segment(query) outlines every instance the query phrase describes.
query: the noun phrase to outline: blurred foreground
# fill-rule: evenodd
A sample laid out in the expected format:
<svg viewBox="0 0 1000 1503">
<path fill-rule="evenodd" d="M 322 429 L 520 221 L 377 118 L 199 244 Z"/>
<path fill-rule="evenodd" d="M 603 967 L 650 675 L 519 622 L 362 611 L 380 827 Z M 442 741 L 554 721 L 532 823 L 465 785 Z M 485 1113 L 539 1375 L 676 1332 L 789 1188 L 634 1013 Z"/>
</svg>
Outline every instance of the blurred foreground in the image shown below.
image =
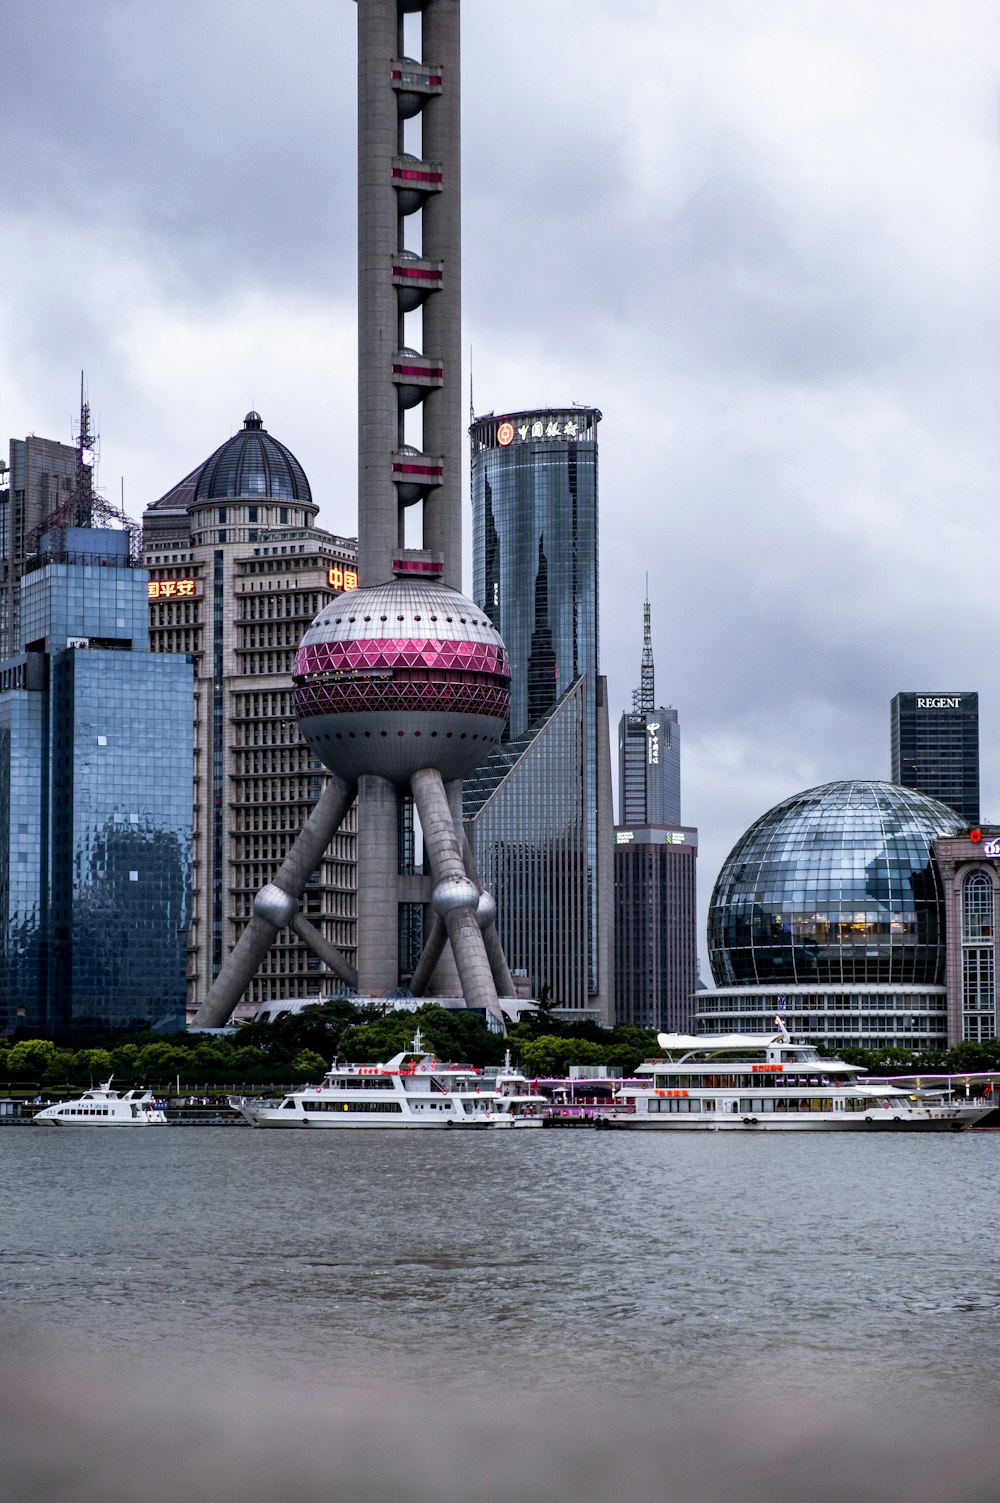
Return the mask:
<svg viewBox="0 0 1000 1503">
<path fill-rule="evenodd" d="M 985 1420 L 966 1421 L 944 1411 L 851 1413 L 836 1405 L 720 1401 L 668 1414 L 633 1400 L 627 1406 L 601 1395 L 534 1396 L 529 1373 L 520 1392 L 470 1399 L 436 1385 L 446 1379 L 429 1348 L 424 1390 L 350 1391 L 350 1378 L 331 1356 L 325 1372 L 315 1358 L 304 1359 L 301 1385 L 208 1379 L 201 1370 L 127 1378 L 98 1362 L 62 1361 L 25 1351 L 0 1365 L 0 1497 L 13 1503 L 106 1503 L 109 1498 L 155 1503 L 321 1503 L 497 1503 L 510 1496 L 535 1503 L 601 1503 L 618 1498 L 676 1503 L 881 1503 L 888 1497 L 919 1503 L 993 1503 L 1000 1492 L 1000 1438 Z"/>
</svg>

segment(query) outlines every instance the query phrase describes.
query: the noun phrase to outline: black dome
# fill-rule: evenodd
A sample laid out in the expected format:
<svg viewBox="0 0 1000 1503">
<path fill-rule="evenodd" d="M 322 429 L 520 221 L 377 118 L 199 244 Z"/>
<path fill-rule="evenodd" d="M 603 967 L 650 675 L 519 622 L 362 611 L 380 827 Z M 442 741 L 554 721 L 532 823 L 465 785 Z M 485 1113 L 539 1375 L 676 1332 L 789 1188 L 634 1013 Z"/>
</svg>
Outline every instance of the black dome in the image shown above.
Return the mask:
<svg viewBox="0 0 1000 1503">
<path fill-rule="evenodd" d="M 263 429 L 260 415 L 253 410 L 245 417 L 243 430 L 220 446 L 205 463 L 198 478 L 195 501 L 235 498 L 293 500 L 311 503 L 310 486 L 301 465 L 292 453 Z"/>
</svg>

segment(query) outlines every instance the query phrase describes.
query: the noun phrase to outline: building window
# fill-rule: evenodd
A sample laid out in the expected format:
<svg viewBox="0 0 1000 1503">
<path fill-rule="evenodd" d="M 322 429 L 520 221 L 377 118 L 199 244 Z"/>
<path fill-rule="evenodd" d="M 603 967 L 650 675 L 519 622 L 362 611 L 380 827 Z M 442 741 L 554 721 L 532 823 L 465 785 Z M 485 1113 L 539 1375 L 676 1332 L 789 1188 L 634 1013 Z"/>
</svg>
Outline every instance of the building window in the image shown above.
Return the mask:
<svg viewBox="0 0 1000 1503">
<path fill-rule="evenodd" d="M 962 889 L 962 965 L 963 1037 L 967 1040 L 978 1041 L 996 1036 L 995 998 L 994 891 L 990 875 L 985 870 L 977 870 L 966 876 Z"/>
</svg>

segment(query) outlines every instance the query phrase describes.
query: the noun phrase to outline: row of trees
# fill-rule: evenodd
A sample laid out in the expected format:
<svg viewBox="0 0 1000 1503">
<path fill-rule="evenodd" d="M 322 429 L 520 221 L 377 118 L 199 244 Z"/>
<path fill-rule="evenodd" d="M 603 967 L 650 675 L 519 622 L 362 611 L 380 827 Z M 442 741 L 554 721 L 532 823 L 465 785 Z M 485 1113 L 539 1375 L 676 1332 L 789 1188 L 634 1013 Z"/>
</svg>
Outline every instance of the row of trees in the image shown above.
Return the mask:
<svg viewBox="0 0 1000 1503">
<path fill-rule="evenodd" d="M 73 1049 L 47 1039 L 24 1039 L 0 1048 L 0 1082 L 82 1086 L 95 1084 L 113 1074 L 118 1086 L 156 1085 L 301 1083 L 318 1080 L 335 1056 L 367 1064 L 383 1061 L 410 1047 L 417 1027 L 425 1045 L 441 1059 L 483 1066 L 500 1064 L 508 1047 L 514 1063 L 531 1077 L 566 1074 L 570 1064 L 618 1064 L 626 1074 L 656 1049 L 655 1034 L 624 1026 L 609 1031 L 589 1023 L 562 1024 L 548 1012 L 512 1029 L 506 1040 L 490 1031 L 480 1015 L 427 1005 L 414 1012 L 372 1010 L 341 1000 L 315 1005 L 272 1022 L 244 1024 L 229 1037 L 181 1032 L 167 1036 L 131 1034 L 96 1047 Z"/>
<path fill-rule="evenodd" d="M 82 1086 L 95 1084 L 113 1074 L 119 1086 L 156 1085 L 301 1083 L 318 1080 L 334 1057 L 365 1063 L 381 1062 L 410 1046 L 418 1026 L 426 1047 L 443 1059 L 483 1066 L 500 1064 L 508 1047 L 514 1063 L 530 1078 L 567 1075 L 570 1065 L 617 1066 L 625 1076 L 658 1052 L 655 1033 L 620 1024 L 610 1031 L 590 1022 L 562 1022 L 547 1008 L 511 1029 L 506 1040 L 489 1031 L 480 1015 L 427 1005 L 414 1012 L 378 1011 L 340 1000 L 315 1005 L 272 1022 L 245 1024 L 229 1037 L 181 1032 L 167 1036 L 130 1034 L 97 1047 L 72 1049 L 47 1039 L 23 1039 L 0 1047 L 0 1082 Z M 955 1073 L 1000 1070 L 1000 1039 L 979 1043 L 962 1043 L 947 1051 L 914 1052 L 893 1048 L 873 1051 L 845 1048 L 837 1053 L 876 1074 Z"/>
</svg>

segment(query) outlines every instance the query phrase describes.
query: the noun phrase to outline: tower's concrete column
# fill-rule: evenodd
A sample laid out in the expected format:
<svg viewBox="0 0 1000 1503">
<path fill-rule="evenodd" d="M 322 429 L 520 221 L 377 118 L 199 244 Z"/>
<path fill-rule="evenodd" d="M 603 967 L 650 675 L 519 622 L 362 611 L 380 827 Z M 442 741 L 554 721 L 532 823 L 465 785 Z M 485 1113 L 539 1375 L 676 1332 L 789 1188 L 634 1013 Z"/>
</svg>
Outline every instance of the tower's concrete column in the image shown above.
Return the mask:
<svg viewBox="0 0 1000 1503">
<path fill-rule="evenodd" d="M 433 907 L 444 920 L 460 977 L 463 997 L 469 1005 L 499 1013 L 496 991 L 481 932 L 475 916 L 479 898 L 479 889 L 465 874 L 460 838 L 456 831 L 440 772 L 427 767 L 414 773 L 411 785 L 435 879 Z"/>
<path fill-rule="evenodd" d="M 359 778 L 358 793 L 359 800 L 357 958 L 359 992 L 363 995 L 377 995 L 398 985 L 398 797 L 395 785 L 380 777 L 369 775 Z"/>
<path fill-rule="evenodd" d="M 273 881 L 262 888 L 255 899 L 253 915 L 236 945 L 227 957 L 193 1022 L 195 1027 L 220 1027 L 227 1023 L 236 1005 L 255 974 L 280 929 L 289 924 L 297 912 L 304 888 L 354 800 L 355 786 L 332 773 L 325 789 L 285 857 Z"/>
<path fill-rule="evenodd" d="M 442 166 L 442 192 L 429 196 L 422 213 L 424 257 L 443 263 L 442 289 L 426 300 L 423 312 L 423 352 L 440 360 L 444 373 L 444 385 L 427 393 L 423 411 L 424 452 L 444 457 L 444 480 L 424 503 L 424 546 L 444 556 L 444 583 L 461 590 L 462 553 L 461 538 L 463 460 L 461 294 L 461 189 L 460 0 L 425 0 L 422 17 L 422 58 L 441 67 L 442 93 L 428 100 L 422 114 L 422 156 Z"/>
<path fill-rule="evenodd" d="M 400 150 L 400 125 L 391 74 L 399 43 L 399 10 L 396 0 L 358 0 L 359 48 L 358 119 L 359 455 L 359 569 L 362 585 L 373 585 L 392 578 L 391 564 L 399 542 L 399 507 L 392 479 L 392 457 L 400 442 L 400 420 L 397 396 L 392 377 L 392 357 L 399 347 L 400 319 L 391 274 L 392 257 L 399 247 L 399 217 L 391 163 Z"/>
</svg>

